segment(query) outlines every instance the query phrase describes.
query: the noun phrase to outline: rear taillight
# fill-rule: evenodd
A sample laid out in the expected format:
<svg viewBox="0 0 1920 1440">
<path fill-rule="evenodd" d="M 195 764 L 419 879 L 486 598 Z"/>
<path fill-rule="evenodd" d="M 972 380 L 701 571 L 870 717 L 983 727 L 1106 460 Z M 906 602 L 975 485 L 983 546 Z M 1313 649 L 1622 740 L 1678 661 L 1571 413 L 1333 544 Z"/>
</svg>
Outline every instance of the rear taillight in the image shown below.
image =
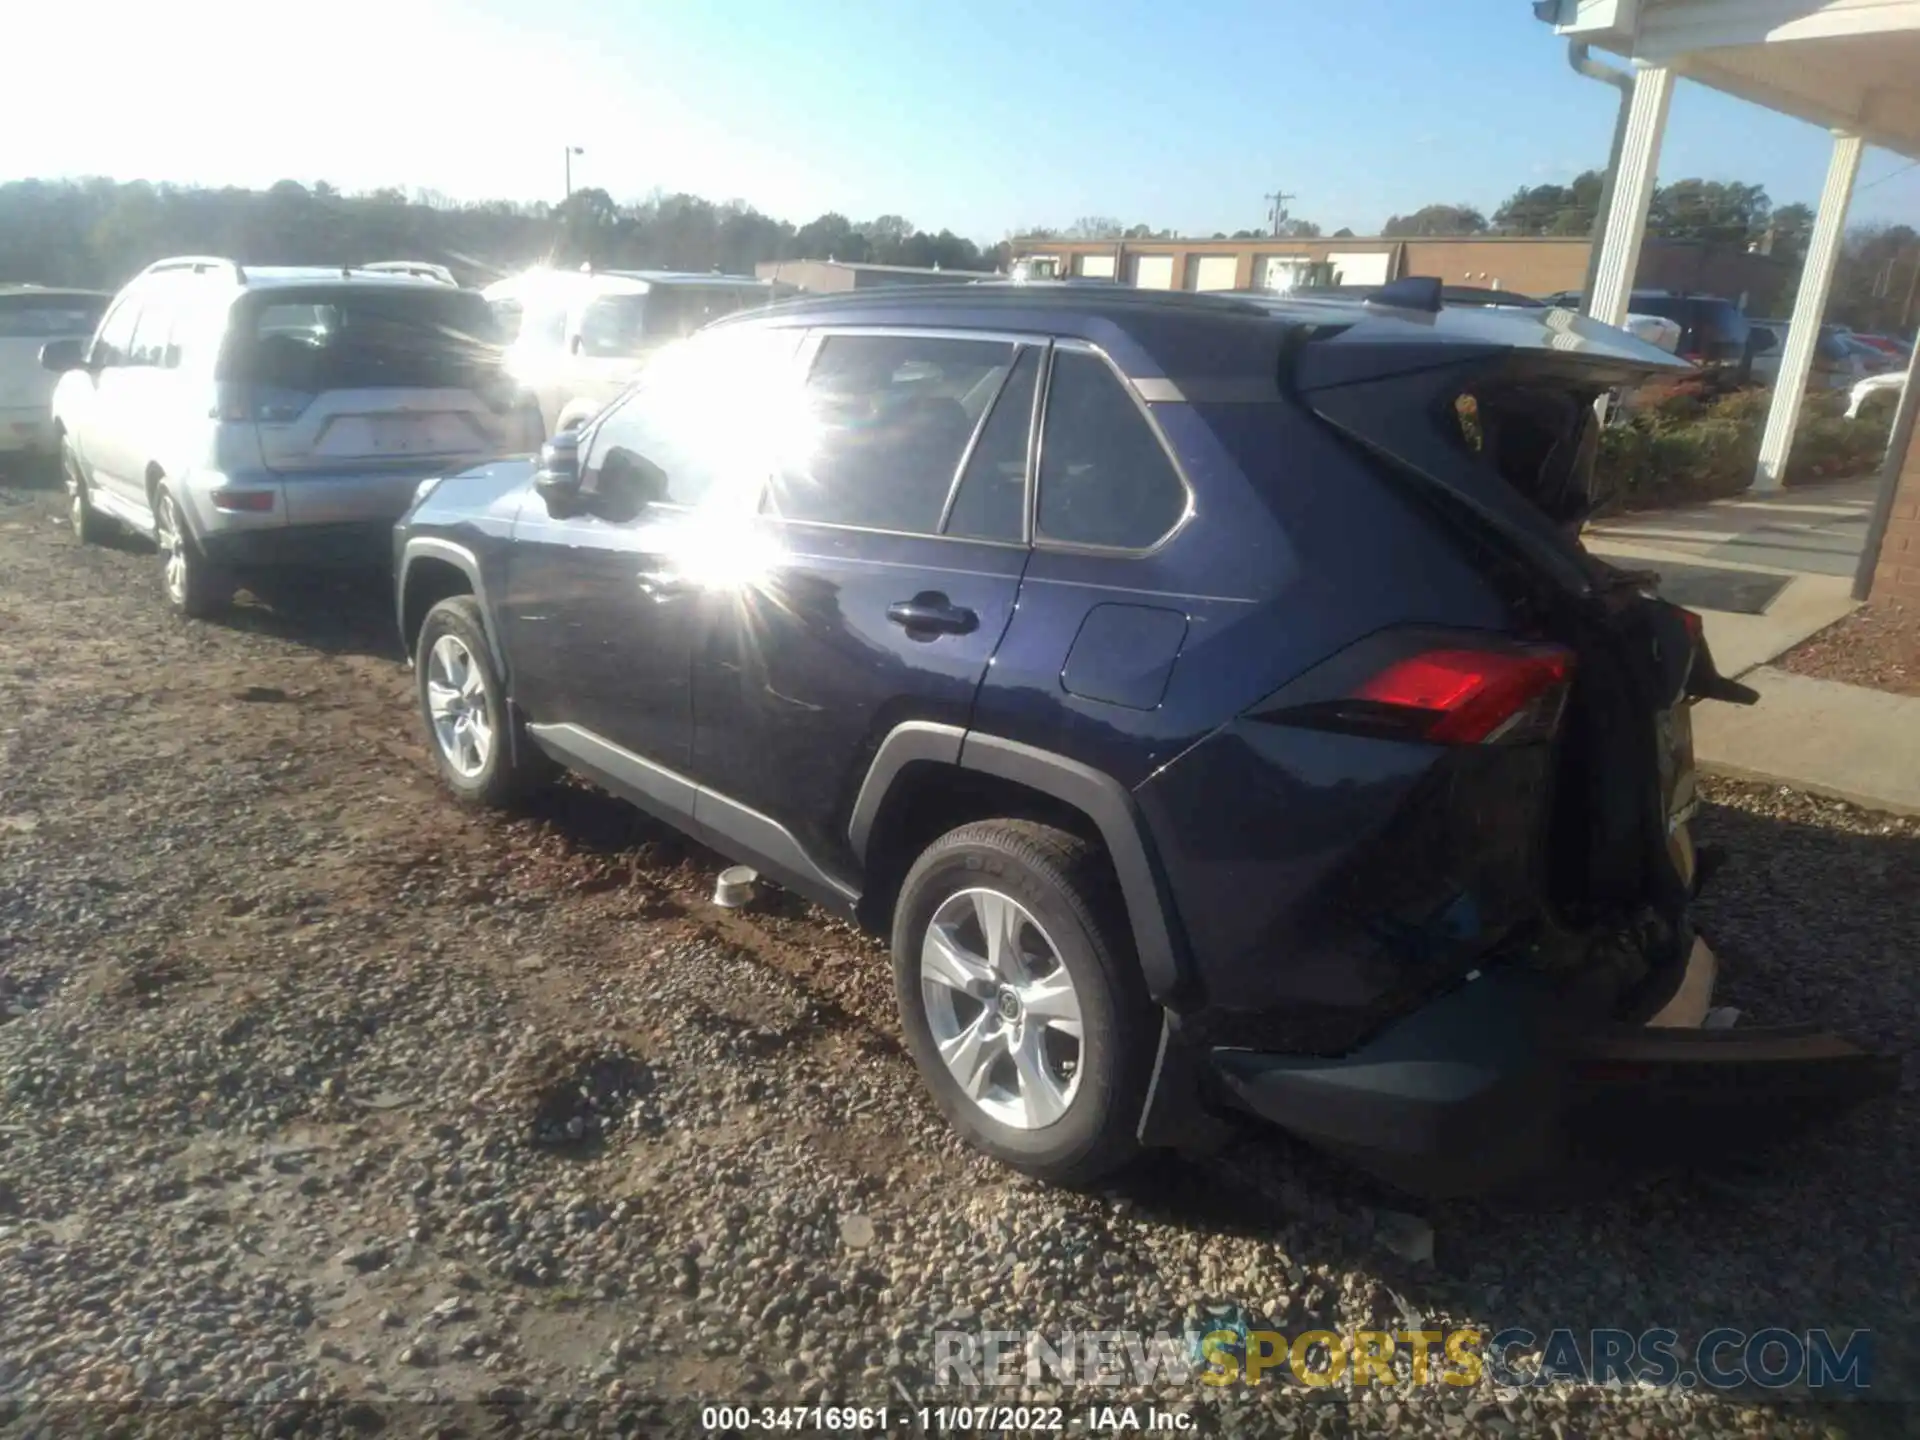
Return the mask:
<svg viewBox="0 0 1920 1440">
<path fill-rule="evenodd" d="M 1357 716 L 1370 715 L 1375 724 L 1367 728 L 1393 728 L 1412 738 L 1443 744 L 1516 743 L 1548 737 L 1557 728 L 1574 668 L 1573 653 L 1557 646 L 1516 650 L 1432 649 L 1395 661 L 1356 688 L 1346 709 Z"/>
<path fill-rule="evenodd" d="M 1704 639 L 1704 622 L 1700 615 L 1690 610 L 1676 606 L 1680 619 L 1690 638 L 1696 646 Z"/>
</svg>

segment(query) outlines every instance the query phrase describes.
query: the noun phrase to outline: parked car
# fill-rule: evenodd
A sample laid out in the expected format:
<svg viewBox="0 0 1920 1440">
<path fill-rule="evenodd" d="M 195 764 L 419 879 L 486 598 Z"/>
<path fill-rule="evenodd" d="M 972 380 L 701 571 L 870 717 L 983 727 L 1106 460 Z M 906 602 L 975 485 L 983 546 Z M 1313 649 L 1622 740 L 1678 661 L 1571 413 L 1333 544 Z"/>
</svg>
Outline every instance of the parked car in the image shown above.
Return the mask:
<svg viewBox="0 0 1920 1440">
<path fill-rule="evenodd" d="M 166 600 L 183 615 L 202 616 L 225 604 L 247 573 L 279 567 L 390 564 L 390 529 L 425 475 L 539 447 L 543 427 L 502 366 L 489 308 L 479 292 L 402 274 L 345 269 L 243 267 L 229 260 L 191 257 L 155 262 L 116 296 L 90 341 L 62 339 L 44 345 L 41 363 L 59 376 L 51 407 L 76 536 L 92 542 L 112 523 L 153 538 L 163 557 Z"/>
<path fill-rule="evenodd" d="M 1855 340 L 1879 350 L 1890 357 L 1900 366 L 1905 366 L 1911 357 L 1912 347 L 1910 342 L 1891 336 L 1851 332 Z"/>
<path fill-rule="evenodd" d="M 1870 371 L 1859 350 L 1867 348 L 1854 345 L 1841 327 L 1822 324 L 1817 339 L 1808 382 L 1810 389 L 1848 389 Z M 1752 322 L 1751 347 L 1752 351 L 1751 374 L 1753 379 L 1772 385 L 1778 380 L 1790 323 L 1787 319 L 1760 319 Z"/>
<path fill-rule="evenodd" d="M 1907 376 L 1904 370 L 1895 370 L 1869 376 L 1856 382 L 1850 389 L 1848 406 L 1845 413 L 1847 419 L 1860 418 L 1868 406 L 1876 403 L 1897 405 L 1904 391 Z"/>
<path fill-rule="evenodd" d="M 777 296 L 797 293 L 794 288 L 751 277 L 699 272 L 592 270 L 566 271 L 542 268 L 495 282 L 484 290 L 508 349 L 509 370 L 536 396 L 549 434 L 579 424 L 623 391 L 654 352 L 711 322 L 742 309 L 764 306 Z"/>
<path fill-rule="evenodd" d="M 52 455 L 56 448 L 51 410 L 54 379 L 39 365 L 40 350 L 48 341 L 90 337 L 110 297 L 101 291 L 30 286 L 0 286 L 0 457 Z"/>
<path fill-rule="evenodd" d="M 1501 1186 L 1572 1144 L 1681 1127 L 1684 1145 L 1782 1128 L 1888 1084 L 1886 1064 L 1829 1036 L 1646 1029 L 1694 962 L 1691 700 L 1753 697 L 1716 674 L 1696 620 L 1583 552 L 1577 538 L 1597 443 L 1596 395 L 1679 362 L 1617 331 L 1564 313 L 1416 304 L 1404 286 L 1371 304 L 1009 284 L 824 296 L 724 321 L 659 358 L 620 400 L 542 453 L 428 483 L 396 530 L 397 609 L 432 755 L 447 789 L 474 805 L 509 805 L 567 766 L 808 898 L 888 935 L 905 1040 L 937 1105 L 971 1143 L 1032 1175 L 1085 1183 L 1150 1145 L 1197 1143 L 1231 1110 L 1260 1116 L 1409 1188 L 1437 1194 Z M 1478 409 L 1471 438 L 1455 418 L 1463 395 Z"/>
<path fill-rule="evenodd" d="M 1699 366 L 1738 367 L 1746 362 L 1749 338 L 1749 323 L 1737 303 L 1722 297 L 1637 289 L 1630 294 L 1629 307 L 1632 314 L 1665 318 L 1682 327 L 1673 352 Z M 1549 298 L 1549 303 L 1567 308 L 1580 309 L 1581 294 L 1570 290 Z"/>
</svg>

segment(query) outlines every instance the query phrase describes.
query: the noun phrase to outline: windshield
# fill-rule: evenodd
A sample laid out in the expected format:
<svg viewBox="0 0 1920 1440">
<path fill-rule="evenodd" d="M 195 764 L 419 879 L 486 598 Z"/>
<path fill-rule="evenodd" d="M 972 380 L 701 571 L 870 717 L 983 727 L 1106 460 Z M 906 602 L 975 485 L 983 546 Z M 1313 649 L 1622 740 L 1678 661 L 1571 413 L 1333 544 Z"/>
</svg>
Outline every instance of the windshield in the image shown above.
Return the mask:
<svg viewBox="0 0 1920 1440">
<path fill-rule="evenodd" d="M 262 293 L 241 309 L 233 340 L 223 357 L 222 377 L 310 393 L 349 388 L 468 388 L 491 381 L 500 365 L 496 321 L 478 292 L 424 286 L 416 287 L 357 286 Z"/>
</svg>

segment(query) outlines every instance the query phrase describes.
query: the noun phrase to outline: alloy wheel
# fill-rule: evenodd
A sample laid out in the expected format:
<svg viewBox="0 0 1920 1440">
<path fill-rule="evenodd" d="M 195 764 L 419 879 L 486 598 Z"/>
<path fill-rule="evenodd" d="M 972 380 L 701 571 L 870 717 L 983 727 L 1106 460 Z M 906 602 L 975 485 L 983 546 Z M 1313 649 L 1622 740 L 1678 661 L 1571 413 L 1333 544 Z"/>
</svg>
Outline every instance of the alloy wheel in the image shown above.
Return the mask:
<svg viewBox="0 0 1920 1440">
<path fill-rule="evenodd" d="M 187 595 L 189 562 L 184 541 L 184 529 L 176 503 L 170 494 L 161 492 L 156 508 L 156 542 L 164 558 L 163 582 L 168 597 L 175 605 L 184 605 Z"/>
<path fill-rule="evenodd" d="M 479 663 L 463 641 L 453 634 L 442 634 L 432 645 L 428 658 L 426 696 L 435 741 L 443 757 L 462 777 L 475 778 L 485 769 L 493 748 L 494 737 L 489 714 L 485 675 Z"/>
<path fill-rule="evenodd" d="M 956 892 L 937 908 L 923 940 L 920 961 L 921 992 L 931 1034 L 943 1062 L 970 1101 L 991 1119 L 1018 1130 L 1037 1130 L 1053 1124 L 1065 1114 L 1077 1093 L 1082 1067 L 1083 1032 L 1079 997 L 1060 953 L 1030 911 L 1012 897 L 992 889 L 972 888 Z"/>
</svg>

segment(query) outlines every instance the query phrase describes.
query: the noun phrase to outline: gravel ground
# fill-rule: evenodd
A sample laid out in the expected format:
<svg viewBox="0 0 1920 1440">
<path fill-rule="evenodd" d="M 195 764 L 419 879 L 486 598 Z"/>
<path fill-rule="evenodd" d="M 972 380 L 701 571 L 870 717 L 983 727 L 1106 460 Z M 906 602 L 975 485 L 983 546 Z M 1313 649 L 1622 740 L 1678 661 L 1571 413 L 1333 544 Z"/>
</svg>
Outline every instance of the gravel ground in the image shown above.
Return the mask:
<svg viewBox="0 0 1920 1440">
<path fill-rule="evenodd" d="M 1810 677 L 1840 681 L 1903 695 L 1920 696 L 1920 614 L 1889 600 L 1864 606 L 1772 662 L 1775 666 Z"/>
<path fill-rule="evenodd" d="M 567 786 L 538 814 L 506 821 L 459 811 L 431 783 L 381 595 L 335 594 L 195 626 L 169 620 L 141 545 L 77 549 L 52 491 L 0 484 L 0 1344 L 0 1429 L 100 1429 L 109 1413 L 176 1429 L 189 1416 L 265 1433 L 421 1427 L 402 1404 L 491 1402 L 502 1409 L 443 1412 L 450 1429 L 567 1421 L 675 1433 L 699 1428 L 688 1401 L 891 1403 L 896 1430 L 910 1403 L 1057 1395 L 1078 1430 L 1082 1403 L 1156 1399 L 1233 1433 L 1595 1435 L 1902 1433 L 1896 1406 L 1756 1408 L 1754 1397 L 1564 1386 L 1524 1391 L 1062 1386 L 990 1391 L 935 1385 L 934 1330 L 1171 1331 L 1237 1305 L 1256 1328 L 1532 1328 L 1873 1327 L 1876 1394 L 1913 1396 L 1919 1141 L 1912 1090 L 1732 1171 L 1648 1179 L 1550 1207 L 1455 1205 L 1429 1209 L 1434 1254 L 1418 1259 L 1392 1201 L 1277 1137 L 1250 1136 L 1207 1160 L 1161 1159 L 1102 1195 L 1052 1192 L 967 1155 L 937 1122 L 898 1043 L 883 953 L 871 941 L 796 904 L 731 915 L 703 904 L 715 859 L 586 787 Z M 1703 918 L 1728 967 L 1724 999 L 1756 1019 L 1827 1018 L 1861 1039 L 1906 1051 L 1920 1010 L 1910 942 L 1920 931 L 1920 828 L 1788 792 L 1714 784 L 1701 830 L 1734 851 Z M 156 1400 L 247 1402 L 166 1411 Z"/>
</svg>

